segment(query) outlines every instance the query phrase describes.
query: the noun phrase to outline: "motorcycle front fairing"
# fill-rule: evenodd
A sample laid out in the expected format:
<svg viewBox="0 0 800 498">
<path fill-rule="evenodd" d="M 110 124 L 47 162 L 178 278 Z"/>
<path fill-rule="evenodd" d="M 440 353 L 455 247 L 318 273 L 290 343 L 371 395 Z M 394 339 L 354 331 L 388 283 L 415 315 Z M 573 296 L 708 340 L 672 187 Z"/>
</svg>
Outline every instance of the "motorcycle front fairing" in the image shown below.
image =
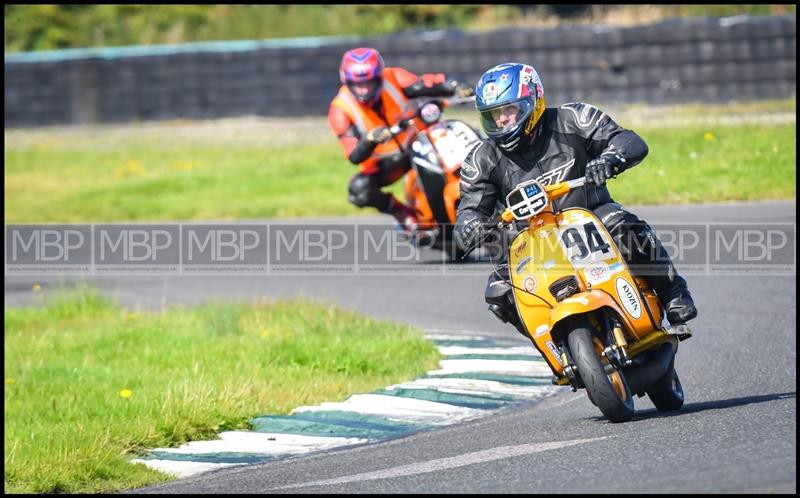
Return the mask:
<svg viewBox="0 0 800 498">
<path fill-rule="evenodd" d="M 407 180 L 407 192 L 418 188 L 424 196 L 416 196 L 416 206 L 425 220 L 430 212 L 431 222 L 442 225 L 452 225 L 455 221 L 457 202 L 460 196 L 458 177 L 463 160 L 469 151 L 480 139 L 467 124 L 455 119 L 434 124 L 418 135 L 411 147 L 411 162 L 415 177 L 416 184 L 412 184 L 412 179 Z"/>
</svg>

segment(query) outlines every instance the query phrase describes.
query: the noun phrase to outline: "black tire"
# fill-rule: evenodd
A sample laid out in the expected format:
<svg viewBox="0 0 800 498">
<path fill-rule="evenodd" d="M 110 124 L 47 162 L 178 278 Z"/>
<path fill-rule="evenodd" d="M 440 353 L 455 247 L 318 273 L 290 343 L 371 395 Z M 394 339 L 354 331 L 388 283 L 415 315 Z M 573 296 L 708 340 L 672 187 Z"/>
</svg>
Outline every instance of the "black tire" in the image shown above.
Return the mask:
<svg viewBox="0 0 800 498">
<path fill-rule="evenodd" d="M 681 383 L 677 373 L 672 366 L 666 374 L 649 388 L 646 392 L 658 411 L 672 411 L 680 409 L 684 402 L 684 395 Z"/>
<path fill-rule="evenodd" d="M 590 326 L 582 316 L 571 322 L 571 329 L 567 338 L 570 351 L 580 376 L 592 401 L 609 421 L 615 423 L 629 421 L 635 412 L 633 397 L 627 382 L 622 372 L 607 374 L 601 361 L 595 349 Z"/>
</svg>

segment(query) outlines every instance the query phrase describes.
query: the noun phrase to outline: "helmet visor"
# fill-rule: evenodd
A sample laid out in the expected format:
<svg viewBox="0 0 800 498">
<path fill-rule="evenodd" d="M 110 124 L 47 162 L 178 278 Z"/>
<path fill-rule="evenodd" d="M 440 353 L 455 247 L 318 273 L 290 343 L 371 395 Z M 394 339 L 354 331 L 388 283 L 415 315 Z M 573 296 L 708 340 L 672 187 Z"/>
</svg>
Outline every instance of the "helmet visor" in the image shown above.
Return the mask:
<svg viewBox="0 0 800 498">
<path fill-rule="evenodd" d="M 481 124 L 485 132 L 489 134 L 500 134 L 515 129 L 519 124 L 523 122 L 530 113 L 533 106 L 529 99 L 524 99 L 484 110 L 480 112 L 480 116 Z"/>
<path fill-rule="evenodd" d="M 364 102 L 372 100 L 380 88 L 381 82 L 380 78 L 372 78 L 372 79 L 360 82 L 348 82 L 347 85 L 352 93 L 359 101 Z"/>
</svg>

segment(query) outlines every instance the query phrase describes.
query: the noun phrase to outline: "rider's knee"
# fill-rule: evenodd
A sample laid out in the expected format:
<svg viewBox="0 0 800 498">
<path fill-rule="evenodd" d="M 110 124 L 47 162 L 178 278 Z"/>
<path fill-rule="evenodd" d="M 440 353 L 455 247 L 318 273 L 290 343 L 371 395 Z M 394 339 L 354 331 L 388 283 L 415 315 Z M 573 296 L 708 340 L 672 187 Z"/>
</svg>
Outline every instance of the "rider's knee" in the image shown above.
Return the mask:
<svg viewBox="0 0 800 498">
<path fill-rule="evenodd" d="M 352 204 L 358 207 L 364 207 L 369 205 L 370 197 L 370 183 L 367 177 L 359 174 L 354 176 L 349 185 L 348 190 L 348 201 Z"/>
<path fill-rule="evenodd" d="M 508 282 L 504 280 L 491 280 L 487 285 L 485 291 L 485 299 L 488 304 L 495 304 L 506 305 L 508 301 L 508 297 L 513 289 Z"/>
</svg>

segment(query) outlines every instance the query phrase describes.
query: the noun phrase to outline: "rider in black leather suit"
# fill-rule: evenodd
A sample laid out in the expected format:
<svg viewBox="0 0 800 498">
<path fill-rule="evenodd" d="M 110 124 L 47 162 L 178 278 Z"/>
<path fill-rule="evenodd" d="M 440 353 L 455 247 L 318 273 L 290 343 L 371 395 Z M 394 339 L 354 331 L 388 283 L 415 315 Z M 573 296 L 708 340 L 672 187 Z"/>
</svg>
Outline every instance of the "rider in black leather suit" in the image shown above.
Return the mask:
<svg viewBox="0 0 800 498">
<path fill-rule="evenodd" d="M 582 207 L 593 211 L 608 229 L 633 273 L 642 276 L 656 292 L 664 304 L 668 321 L 674 326 L 696 317 L 697 312 L 685 281 L 677 272 L 668 254 L 649 225 L 614 201 L 605 185 L 605 181 L 641 162 L 648 152 L 648 146 L 636 133 L 621 127 L 605 113 L 592 105 L 578 102 L 565 104 L 558 108 L 546 108 L 543 89 L 537 73 L 530 65 L 507 62 L 485 72 L 476 87 L 476 106 L 481 116 L 481 123 L 488 136 L 466 156 L 461 173 L 461 196 L 454 235 L 461 248 L 466 250 L 480 243 L 498 201 L 504 202 L 506 195 L 522 182 L 536 178 L 545 185 L 585 177 L 588 182 L 555 202 L 555 210 L 570 207 Z M 503 321 L 512 323 L 527 338 L 516 309 L 509 280 L 507 261 L 503 260 L 488 280 L 485 297 L 491 311 Z"/>
</svg>

